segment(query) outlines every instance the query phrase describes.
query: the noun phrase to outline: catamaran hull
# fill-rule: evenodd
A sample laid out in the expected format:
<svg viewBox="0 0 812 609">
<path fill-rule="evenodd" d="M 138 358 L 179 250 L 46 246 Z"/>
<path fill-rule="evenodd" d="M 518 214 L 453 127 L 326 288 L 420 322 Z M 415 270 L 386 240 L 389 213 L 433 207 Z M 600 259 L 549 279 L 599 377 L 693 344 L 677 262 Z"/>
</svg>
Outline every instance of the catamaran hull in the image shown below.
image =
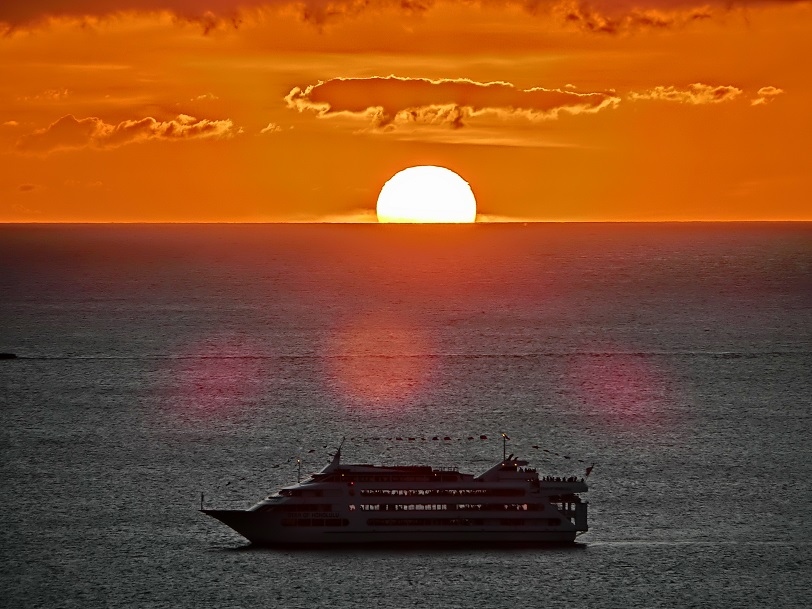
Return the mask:
<svg viewBox="0 0 812 609">
<path fill-rule="evenodd" d="M 318 527 L 296 528 L 282 526 L 279 522 L 265 514 L 244 510 L 213 510 L 203 509 L 203 513 L 222 522 L 256 545 L 358 544 L 397 543 L 428 544 L 435 543 L 524 544 L 573 543 L 579 531 L 548 528 L 534 528 L 524 527 L 520 530 L 504 527 L 498 529 L 474 526 L 468 527 L 463 530 L 444 530 L 438 527 L 418 526 L 380 528 L 358 524 L 340 527 Z"/>
</svg>

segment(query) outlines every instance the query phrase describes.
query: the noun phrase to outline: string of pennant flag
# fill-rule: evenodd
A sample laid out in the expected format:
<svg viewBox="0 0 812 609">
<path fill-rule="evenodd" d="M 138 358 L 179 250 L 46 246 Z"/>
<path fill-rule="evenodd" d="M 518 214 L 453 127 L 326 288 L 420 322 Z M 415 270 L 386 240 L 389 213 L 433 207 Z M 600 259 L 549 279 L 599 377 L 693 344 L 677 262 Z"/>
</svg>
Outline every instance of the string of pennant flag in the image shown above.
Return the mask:
<svg viewBox="0 0 812 609">
<path fill-rule="evenodd" d="M 493 439 L 510 441 L 510 437 L 504 434 L 494 437 L 483 434 L 477 436 L 473 435 L 458 437 L 434 435 L 429 437 L 407 436 L 386 436 L 364 437 L 350 437 L 345 439 L 351 442 L 369 443 L 384 442 L 422 443 L 429 442 L 463 442 L 486 441 Z M 558 457 L 575 462 L 585 464 L 589 461 L 543 448 L 534 443 L 530 448 L 543 452 L 548 455 Z M 291 457 L 286 461 L 300 461 L 303 454 L 309 454 L 316 453 L 319 449 L 311 448 Z M 596 463 L 592 463 L 586 470 L 586 476 L 590 475 Z M 323 445 L 320 449 L 327 449 L 330 445 Z M 276 465 L 272 467 L 280 467 Z"/>
</svg>

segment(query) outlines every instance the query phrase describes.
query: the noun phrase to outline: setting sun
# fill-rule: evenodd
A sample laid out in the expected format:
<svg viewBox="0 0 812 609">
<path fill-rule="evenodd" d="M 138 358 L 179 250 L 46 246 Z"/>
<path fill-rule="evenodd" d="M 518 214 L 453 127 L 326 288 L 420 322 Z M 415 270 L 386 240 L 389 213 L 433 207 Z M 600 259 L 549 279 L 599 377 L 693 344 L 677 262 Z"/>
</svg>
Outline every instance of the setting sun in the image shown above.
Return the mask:
<svg viewBox="0 0 812 609">
<path fill-rule="evenodd" d="M 415 166 L 400 171 L 387 181 L 380 192 L 377 203 L 377 220 L 382 223 L 473 223 L 476 218 L 476 200 L 468 183 L 456 173 L 446 168 L 435 166 Z"/>
</svg>

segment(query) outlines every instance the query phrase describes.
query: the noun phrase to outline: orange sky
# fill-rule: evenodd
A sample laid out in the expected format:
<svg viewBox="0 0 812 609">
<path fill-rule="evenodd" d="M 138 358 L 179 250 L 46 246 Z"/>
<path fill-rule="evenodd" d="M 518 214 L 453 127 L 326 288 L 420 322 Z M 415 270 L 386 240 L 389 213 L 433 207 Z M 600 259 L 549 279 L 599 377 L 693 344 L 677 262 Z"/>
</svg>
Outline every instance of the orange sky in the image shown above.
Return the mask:
<svg viewBox="0 0 812 609">
<path fill-rule="evenodd" d="M 118 221 L 361 221 L 373 219 L 377 194 L 389 176 L 412 164 L 439 164 L 456 171 L 470 183 L 478 200 L 480 220 L 812 220 L 812 65 L 812 5 L 808 2 L 644 0 L 582 2 L 533 0 L 286 1 L 166 0 L 37 0 L 0 4 L 0 222 Z"/>
</svg>

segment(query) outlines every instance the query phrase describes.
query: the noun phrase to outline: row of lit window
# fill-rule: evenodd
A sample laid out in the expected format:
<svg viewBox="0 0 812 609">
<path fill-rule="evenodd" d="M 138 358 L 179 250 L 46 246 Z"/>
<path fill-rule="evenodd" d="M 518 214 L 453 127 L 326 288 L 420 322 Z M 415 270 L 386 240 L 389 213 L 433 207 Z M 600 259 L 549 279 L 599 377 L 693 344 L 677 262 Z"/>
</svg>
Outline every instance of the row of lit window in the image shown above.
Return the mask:
<svg viewBox="0 0 812 609">
<path fill-rule="evenodd" d="M 422 511 L 445 510 L 453 509 L 461 511 L 542 511 L 545 505 L 537 504 L 424 504 L 362 504 L 358 508 L 365 511 Z M 350 506 L 351 511 L 355 506 Z"/>
<path fill-rule="evenodd" d="M 444 475 L 427 474 L 395 475 L 388 476 L 378 475 L 350 474 L 334 474 L 325 478 L 319 478 L 319 482 L 348 482 L 352 481 L 359 482 L 426 482 L 449 481 L 454 481 L 459 479 L 459 475 L 448 474 Z"/>
<path fill-rule="evenodd" d="M 359 493 L 363 496 L 521 496 L 525 495 L 525 489 L 414 489 L 410 490 L 394 489 L 361 489 Z"/>
<path fill-rule="evenodd" d="M 389 476 L 377 475 L 350 475 L 342 474 L 339 479 L 342 482 L 354 481 L 359 482 L 395 482 L 435 481 L 451 482 L 461 479 L 459 475 L 452 474 L 410 475 L 404 475 L 400 476 L 396 475 Z M 325 481 L 336 481 L 336 477 L 332 476 Z"/>
<path fill-rule="evenodd" d="M 534 519 L 479 519 L 457 518 L 427 519 L 385 518 L 372 518 L 367 521 L 368 526 L 493 526 L 497 525 L 502 526 L 518 527 L 525 526 L 560 526 L 561 520 L 556 518 Z"/>
</svg>

